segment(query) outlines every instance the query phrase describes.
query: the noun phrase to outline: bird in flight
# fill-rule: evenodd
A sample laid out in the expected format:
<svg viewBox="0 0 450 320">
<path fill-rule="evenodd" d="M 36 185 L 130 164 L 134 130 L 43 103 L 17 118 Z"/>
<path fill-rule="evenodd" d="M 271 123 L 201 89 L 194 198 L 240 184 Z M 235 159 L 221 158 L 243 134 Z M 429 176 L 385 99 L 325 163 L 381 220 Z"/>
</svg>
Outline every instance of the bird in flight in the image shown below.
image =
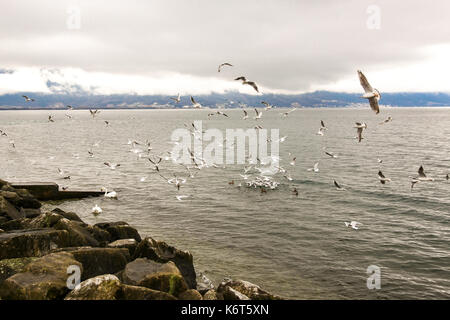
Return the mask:
<svg viewBox="0 0 450 320">
<path fill-rule="evenodd" d="M 292 112 L 296 110 L 296 108 L 294 108 L 286 112 L 281 113 L 279 114 L 283 116 L 286 117 Z"/>
<path fill-rule="evenodd" d="M 261 119 L 262 115 L 262 112 L 257 110 L 255 107 L 254 111 L 255 109 L 256 117 L 255 115 L 254 120 L 256 120 Z"/>
<path fill-rule="evenodd" d="M 26 102 L 32 102 L 36 100 L 28 97 L 29 96 L 23 95 L 22 96 L 24 99 L 25 97 Z"/>
<path fill-rule="evenodd" d="M 115 170 L 116 168 L 120 166 L 120 164 L 112 163 L 108 162 L 104 162 L 104 165 L 108 166 L 111 170 Z"/>
<path fill-rule="evenodd" d="M 318 162 L 316 163 L 315 163 L 313 168 L 308 169 L 308 171 L 312 171 L 316 173 L 319 172 L 319 162 Z"/>
<path fill-rule="evenodd" d="M 267 102 L 263 101 L 260 103 L 266 106 L 265 109 L 265 110 L 269 110 L 273 108 L 273 105 L 272 105 Z"/>
<path fill-rule="evenodd" d="M 362 135 L 363 129 L 365 129 L 367 128 L 367 124 L 363 122 L 363 123 L 356 122 L 354 128 L 358 129 L 357 130 L 357 136 L 358 142 L 361 142 L 363 138 Z"/>
<path fill-rule="evenodd" d="M 248 85 L 252 87 L 253 87 L 254 90 L 259 93 L 259 90 L 255 82 L 251 81 L 249 81 L 243 76 L 233 79 L 238 81 L 241 80 L 243 85 Z"/>
<path fill-rule="evenodd" d="M 353 221 L 349 222 L 344 222 L 346 226 L 346 227 L 350 227 L 354 229 L 354 230 L 358 230 L 360 225 L 362 225 L 362 224 L 356 221 Z"/>
<path fill-rule="evenodd" d="M 390 115 L 389 117 L 382 122 L 381 121 L 380 125 L 383 124 L 391 122 L 393 119 Z"/>
<path fill-rule="evenodd" d="M 377 114 L 381 111 L 379 111 L 379 106 L 378 102 L 381 98 L 381 96 L 380 92 L 376 89 L 372 88 L 372 87 L 363 73 L 359 70 L 357 72 L 359 77 L 360 83 L 363 88 L 365 92 L 365 94 L 360 98 L 364 98 L 369 100 L 369 103 L 372 110 Z"/>
<path fill-rule="evenodd" d="M 100 110 L 93 110 L 89 109 L 90 113 L 93 118 L 95 118 L 95 117 L 99 112 L 100 114 Z"/>
<path fill-rule="evenodd" d="M 345 191 L 346 189 L 339 185 L 337 181 L 335 180 L 334 179 L 334 184 L 336 188 L 336 190 L 341 191 Z"/>
<path fill-rule="evenodd" d="M 413 178 L 411 182 L 411 189 L 413 189 L 414 185 L 419 182 L 426 181 L 434 181 L 434 179 L 430 177 L 426 177 L 428 176 L 425 174 L 423 166 L 420 166 L 419 170 L 418 171 L 418 176 Z"/>
<path fill-rule="evenodd" d="M 195 100 L 191 95 L 190 99 L 194 108 L 202 108 L 201 104 L 195 101 Z"/>
<path fill-rule="evenodd" d="M 53 116 L 51 115 L 48 116 L 48 121 L 50 122 L 54 122 Z"/>
<path fill-rule="evenodd" d="M 175 101 L 175 103 L 179 103 L 181 101 L 181 97 L 179 92 L 177 96 L 178 97 L 171 97 L 169 98 Z"/>
<path fill-rule="evenodd" d="M 224 66 L 228 66 L 232 67 L 233 65 L 229 63 L 226 62 L 221 64 L 218 66 L 218 72 L 222 71 L 221 70 Z"/>
<path fill-rule="evenodd" d="M 379 179 L 381 184 L 386 184 L 384 183 L 389 182 L 392 180 L 390 179 L 385 177 L 381 170 L 379 170 L 378 175 Z"/>
</svg>

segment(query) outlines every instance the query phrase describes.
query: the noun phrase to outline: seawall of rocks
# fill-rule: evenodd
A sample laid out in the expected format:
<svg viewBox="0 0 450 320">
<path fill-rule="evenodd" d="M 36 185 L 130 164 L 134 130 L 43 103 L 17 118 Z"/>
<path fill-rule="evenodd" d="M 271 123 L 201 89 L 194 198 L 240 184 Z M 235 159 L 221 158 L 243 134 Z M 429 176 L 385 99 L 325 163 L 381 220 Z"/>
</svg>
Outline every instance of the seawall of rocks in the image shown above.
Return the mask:
<svg viewBox="0 0 450 320">
<path fill-rule="evenodd" d="M 197 276 L 194 266 L 193 256 L 187 251 L 183 251 L 150 237 L 142 239 L 137 230 L 125 222 L 99 223 L 91 226 L 83 222 L 76 213 L 55 209 L 49 212 L 41 212 L 41 203 L 25 189 L 15 189 L 7 182 L 0 179 L 0 299 L 11 300 L 137 300 L 269 300 L 282 298 L 267 292 L 256 285 L 242 280 L 225 280 L 216 287 L 203 275 Z"/>
</svg>

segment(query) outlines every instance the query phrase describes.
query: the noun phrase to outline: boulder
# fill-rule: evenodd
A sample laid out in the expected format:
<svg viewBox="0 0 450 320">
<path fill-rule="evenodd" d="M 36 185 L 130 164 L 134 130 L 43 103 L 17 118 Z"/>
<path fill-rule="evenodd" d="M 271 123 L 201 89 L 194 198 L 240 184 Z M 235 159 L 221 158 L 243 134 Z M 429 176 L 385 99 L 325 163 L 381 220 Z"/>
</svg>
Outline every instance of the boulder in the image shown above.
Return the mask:
<svg viewBox="0 0 450 320">
<path fill-rule="evenodd" d="M 202 296 L 197 290 L 193 289 L 189 289 L 185 291 L 178 295 L 178 298 L 181 300 L 202 300 L 203 298 Z"/>
<path fill-rule="evenodd" d="M 121 286 L 119 279 L 115 276 L 111 274 L 105 274 L 92 278 L 88 279 L 82 282 L 73 289 L 65 298 L 65 300 L 116 300 L 116 293 L 120 290 Z"/>
<path fill-rule="evenodd" d="M 144 257 L 160 263 L 164 263 L 170 261 L 174 262 L 183 276 L 190 289 L 197 289 L 196 275 L 193 263 L 193 257 L 191 253 L 187 251 L 182 251 L 170 246 L 164 242 L 155 240 L 149 237 L 141 241 L 137 247 L 133 256 L 133 259 Z"/>
<path fill-rule="evenodd" d="M 77 265 L 82 270 L 81 264 L 75 260 L 71 254 L 66 252 L 60 252 L 47 255 L 36 260 L 26 265 L 22 272 L 17 273 L 3 281 L 0 287 L 0 298 L 10 300 L 48 300 L 61 299 L 66 295 L 69 290 L 67 286 L 68 273 L 67 272 L 69 266 Z"/>
<path fill-rule="evenodd" d="M 12 203 L 18 207 L 34 209 L 39 209 L 41 206 L 41 204 L 28 190 L 24 189 L 15 189 L 15 191 L 19 197 L 18 201 L 14 203 Z"/>
<path fill-rule="evenodd" d="M 57 222 L 63 218 L 64 217 L 60 215 L 52 212 L 45 212 L 37 217 L 30 220 L 29 221 L 29 228 L 52 228 Z"/>
<path fill-rule="evenodd" d="M 203 295 L 203 300 L 223 300 L 223 296 L 222 295 L 218 295 L 216 291 L 213 289 L 209 290 Z"/>
<path fill-rule="evenodd" d="M 74 258 L 83 265 L 82 281 L 103 274 L 113 274 L 123 270 L 130 260 L 130 256 L 128 250 L 124 248 L 97 248 L 84 247 L 69 251 L 74 257 Z"/>
<path fill-rule="evenodd" d="M 122 279 L 125 284 L 141 286 L 152 289 L 165 292 L 175 296 L 188 289 L 187 285 L 179 270 L 173 262 L 160 263 L 144 258 L 139 258 L 127 264 L 122 274 Z"/>
<path fill-rule="evenodd" d="M 137 230 L 129 225 L 125 222 L 119 221 L 121 222 L 103 223 L 99 223 L 95 225 L 93 225 L 107 231 L 111 236 L 111 241 L 113 241 L 123 239 L 128 239 L 132 238 L 139 242 L 141 241 L 141 238 Z"/>
<path fill-rule="evenodd" d="M 29 221 L 30 223 L 30 219 L 26 218 L 21 218 L 19 219 L 13 220 L 9 220 L 0 224 L 0 226 L 3 230 L 7 231 L 20 230 L 24 229 L 28 229 L 30 226 Z"/>
<path fill-rule="evenodd" d="M 107 246 L 113 248 L 127 248 L 129 251 L 131 256 L 133 255 L 138 244 L 136 240 L 134 239 L 120 239 L 108 244 Z"/>
<path fill-rule="evenodd" d="M 4 186 L 9 185 L 7 181 L 0 179 L 0 188 L 2 188 Z"/>
<path fill-rule="evenodd" d="M 59 208 L 56 208 L 51 211 L 51 212 L 59 215 L 69 220 L 74 221 L 82 222 L 84 223 L 81 219 L 76 213 L 70 212 L 66 212 Z"/>
<path fill-rule="evenodd" d="M 69 237 L 68 232 L 64 230 L 42 229 L 35 229 L 31 230 L 22 230 L 5 232 L 0 234 L 0 260 L 4 259 L 26 257 L 35 257 L 42 256 L 50 252 L 51 250 L 62 247 L 67 247 L 69 244 Z"/>
<path fill-rule="evenodd" d="M 148 288 L 123 284 L 122 283 L 121 289 L 117 292 L 116 297 L 120 300 L 176 300 L 175 297 L 167 293 L 161 291 L 153 290 Z"/>
<path fill-rule="evenodd" d="M 257 285 L 251 283 L 247 281 L 239 280 L 229 280 L 221 283 L 216 291 L 223 294 L 225 300 L 248 300 L 244 298 L 246 297 L 252 300 L 282 300 L 282 298 L 278 296 L 272 294 L 262 289 Z"/>
<path fill-rule="evenodd" d="M 0 284 L 6 279 L 17 273 L 19 273 L 23 271 L 25 267 L 25 266 L 39 258 L 33 257 L 26 257 L 24 258 L 20 258 L 6 259 L 0 260 Z"/>
<path fill-rule="evenodd" d="M 69 234 L 70 246 L 92 246 L 96 247 L 99 246 L 99 243 L 91 234 L 84 223 L 76 221 L 73 221 L 63 217 L 56 223 L 52 227 L 58 230 L 66 230 Z"/>
<path fill-rule="evenodd" d="M 0 216 L 5 216 L 10 218 L 11 219 L 16 219 L 25 218 L 24 214 L 20 212 L 17 208 L 6 199 L 2 196 L 0 196 Z"/>
<path fill-rule="evenodd" d="M 24 208 L 20 208 L 20 212 L 26 217 L 24 218 L 29 218 L 31 219 L 37 217 L 42 214 L 41 210 L 39 209 Z"/>
</svg>

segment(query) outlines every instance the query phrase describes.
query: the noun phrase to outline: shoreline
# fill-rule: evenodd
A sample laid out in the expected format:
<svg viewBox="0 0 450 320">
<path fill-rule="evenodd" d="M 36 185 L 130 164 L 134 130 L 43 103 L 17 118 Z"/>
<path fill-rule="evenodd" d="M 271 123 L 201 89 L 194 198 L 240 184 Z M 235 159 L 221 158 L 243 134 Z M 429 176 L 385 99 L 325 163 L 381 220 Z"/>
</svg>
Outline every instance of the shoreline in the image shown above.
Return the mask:
<svg viewBox="0 0 450 320">
<path fill-rule="evenodd" d="M 7 182 L 0 179 L 0 300 L 192 300 L 281 300 L 280 296 L 274 295 L 247 281 L 226 279 L 216 286 L 204 275 L 195 273 L 194 258 L 189 251 L 180 250 L 163 241 L 156 240 L 151 237 L 141 238 L 137 230 L 124 221 L 101 223 L 90 225 L 82 221 L 76 213 L 63 211 L 57 208 L 50 211 L 41 210 L 42 204 L 27 190 L 14 188 Z"/>
</svg>

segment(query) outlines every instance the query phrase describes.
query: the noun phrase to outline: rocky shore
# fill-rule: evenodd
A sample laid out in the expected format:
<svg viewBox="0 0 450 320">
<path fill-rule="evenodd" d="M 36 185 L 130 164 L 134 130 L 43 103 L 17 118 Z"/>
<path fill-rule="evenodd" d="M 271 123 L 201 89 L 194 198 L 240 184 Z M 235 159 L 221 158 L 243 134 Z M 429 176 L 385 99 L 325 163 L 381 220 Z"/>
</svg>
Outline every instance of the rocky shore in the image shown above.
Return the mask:
<svg viewBox="0 0 450 320">
<path fill-rule="evenodd" d="M 0 180 L 0 299 L 9 300 L 174 300 L 267 300 L 282 299 L 265 291 L 256 285 L 242 280 L 225 280 L 216 287 L 203 275 L 197 276 L 194 266 L 193 256 L 187 251 L 183 251 L 150 237 L 142 239 L 137 230 L 125 222 L 99 223 L 91 226 L 83 222 L 76 213 L 55 209 L 50 212 L 41 212 L 41 203 L 27 190 L 13 188 L 7 181 Z M 78 275 L 80 284 L 76 281 Z"/>
</svg>

